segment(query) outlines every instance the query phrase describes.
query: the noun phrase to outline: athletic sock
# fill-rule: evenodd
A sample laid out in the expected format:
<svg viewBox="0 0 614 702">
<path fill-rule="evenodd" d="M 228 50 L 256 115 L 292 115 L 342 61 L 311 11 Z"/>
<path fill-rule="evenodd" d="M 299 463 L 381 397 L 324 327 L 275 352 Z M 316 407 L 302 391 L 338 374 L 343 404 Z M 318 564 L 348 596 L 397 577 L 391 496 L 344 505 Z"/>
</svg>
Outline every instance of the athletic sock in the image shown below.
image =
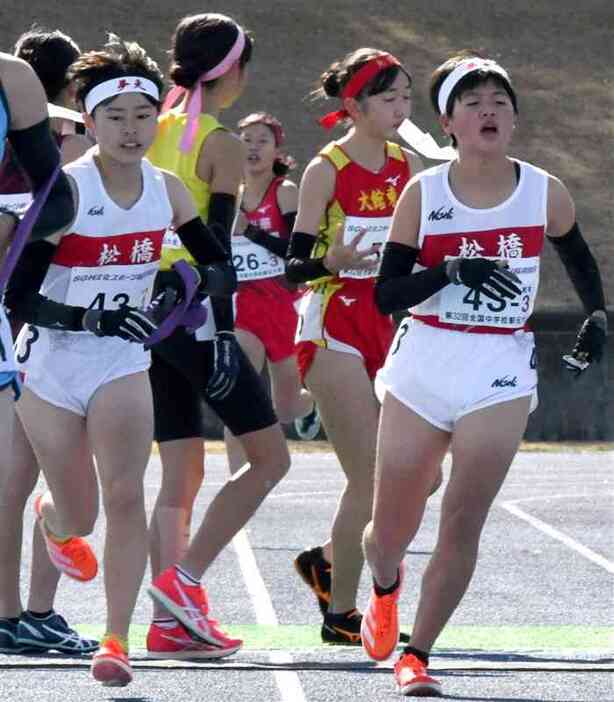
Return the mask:
<svg viewBox="0 0 614 702">
<path fill-rule="evenodd" d="M 385 588 L 381 587 L 373 578 L 373 582 L 375 593 L 380 597 L 394 593 L 400 584 L 400 572 L 401 571 L 397 570 L 397 576 L 395 581 L 392 586 Z"/>
<path fill-rule="evenodd" d="M 32 618 L 42 620 L 47 618 L 53 614 L 54 610 L 52 609 L 42 612 L 37 612 L 30 609 L 28 609 L 27 612 Z"/>
</svg>

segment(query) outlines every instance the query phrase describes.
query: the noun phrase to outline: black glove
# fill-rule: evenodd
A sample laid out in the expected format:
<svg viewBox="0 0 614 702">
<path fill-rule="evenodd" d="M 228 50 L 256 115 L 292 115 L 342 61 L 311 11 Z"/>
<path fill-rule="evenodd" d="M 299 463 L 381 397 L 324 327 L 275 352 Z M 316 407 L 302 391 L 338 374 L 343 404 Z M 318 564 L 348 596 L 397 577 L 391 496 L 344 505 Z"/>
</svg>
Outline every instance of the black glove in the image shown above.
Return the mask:
<svg viewBox="0 0 614 702">
<path fill-rule="evenodd" d="M 111 336 L 116 336 L 128 341 L 142 343 L 157 329 L 157 324 L 143 311 L 129 306 L 125 306 L 115 310 L 87 310 L 83 317 L 82 323 L 84 330 L 89 331 L 100 337 Z"/>
<path fill-rule="evenodd" d="M 566 369 L 578 375 L 585 371 L 593 361 L 601 362 L 607 337 L 607 318 L 593 315 L 584 321 L 579 331 L 571 354 L 563 356 L 563 362 Z"/>
<path fill-rule="evenodd" d="M 459 258 L 449 262 L 446 267 L 446 272 L 451 282 L 457 285 L 462 284 L 472 289 L 477 289 L 487 297 L 497 301 L 504 297 L 512 299 L 521 293 L 521 280 L 501 262 L 482 258 Z"/>
<path fill-rule="evenodd" d="M 221 331 L 216 333 L 213 341 L 214 349 L 213 369 L 206 386 L 206 391 L 210 399 L 220 400 L 226 397 L 232 390 L 236 383 L 239 371 L 239 357 L 240 349 L 233 332 Z"/>
</svg>

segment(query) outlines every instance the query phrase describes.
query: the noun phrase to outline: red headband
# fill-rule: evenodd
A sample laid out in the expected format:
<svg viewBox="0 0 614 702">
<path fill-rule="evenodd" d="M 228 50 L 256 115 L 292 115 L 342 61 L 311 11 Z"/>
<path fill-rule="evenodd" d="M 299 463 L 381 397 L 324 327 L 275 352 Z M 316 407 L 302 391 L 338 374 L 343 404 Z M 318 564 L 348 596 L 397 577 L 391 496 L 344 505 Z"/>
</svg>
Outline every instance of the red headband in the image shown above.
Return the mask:
<svg viewBox="0 0 614 702">
<path fill-rule="evenodd" d="M 354 74 L 341 93 L 341 99 L 352 98 L 356 97 L 362 90 L 377 74 L 386 69 L 393 66 L 400 66 L 401 64 L 395 57 L 388 53 L 384 53 L 377 56 L 367 62 Z M 326 129 L 332 129 L 338 122 L 348 118 L 349 114 L 345 108 L 328 113 L 318 120 L 319 124 Z"/>
</svg>

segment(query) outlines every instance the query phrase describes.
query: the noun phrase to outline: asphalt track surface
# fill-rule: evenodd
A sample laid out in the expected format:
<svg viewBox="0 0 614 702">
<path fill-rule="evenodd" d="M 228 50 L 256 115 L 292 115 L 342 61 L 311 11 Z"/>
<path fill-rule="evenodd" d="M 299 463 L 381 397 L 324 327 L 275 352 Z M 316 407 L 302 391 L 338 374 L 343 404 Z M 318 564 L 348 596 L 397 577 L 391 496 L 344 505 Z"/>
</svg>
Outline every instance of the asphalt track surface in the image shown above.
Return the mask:
<svg viewBox="0 0 614 702">
<path fill-rule="evenodd" d="M 614 451 L 576 452 L 519 453 L 492 511 L 483 540 L 477 572 L 466 597 L 435 647 L 430 670 L 440 679 L 447 699 L 481 702 L 601 702 L 614 700 L 614 584 L 614 506 Z M 128 688 L 103 688 L 88 675 L 89 661 L 50 655 L 42 657 L 0 656 L 0 701 L 128 700 L 132 702 L 218 700 L 222 701 L 321 702 L 340 699 L 361 702 L 400 699 L 394 689 L 391 672 L 392 660 L 376 666 L 358 649 L 324 646 L 319 641 L 320 616 L 313 597 L 295 575 L 290 563 L 298 551 L 325 539 L 343 480 L 335 457 L 327 453 L 294 453 L 289 476 L 274 490 L 245 531 L 226 549 L 205 577 L 213 614 L 227 630 L 246 639 L 243 651 L 222 661 L 205 663 L 147 661 L 143 642 L 152 609 L 143 588 L 132 623 L 131 648 L 135 678 Z M 63 578 L 55 607 L 82 631 L 100 635 L 104 621 L 104 597 L 101 576 L 85 586 Z M 406 558 L 406 580 L 400 604 L 401 620 L 410 631 L 419 579 L 434 544 L 441 491 L 430 500 L 424 523 Z M 207 458 L 206 483 L 198 498 L 194 519 L 199 520 L 208 501 L 226 479 L 225 456 L 218 453 Z M 160 460 L 153 454 L 146 476 L 146 504 L 151 511 L 160 481 Z M 32 511 L 28 509 L 22 572 L 26 589 L 29 560 Z M 105 521 L 101 518 L 91 542 L 101 555 Z M 366 604 L 369 582 L 364 574 L 358 604 Z"/>
</svg>

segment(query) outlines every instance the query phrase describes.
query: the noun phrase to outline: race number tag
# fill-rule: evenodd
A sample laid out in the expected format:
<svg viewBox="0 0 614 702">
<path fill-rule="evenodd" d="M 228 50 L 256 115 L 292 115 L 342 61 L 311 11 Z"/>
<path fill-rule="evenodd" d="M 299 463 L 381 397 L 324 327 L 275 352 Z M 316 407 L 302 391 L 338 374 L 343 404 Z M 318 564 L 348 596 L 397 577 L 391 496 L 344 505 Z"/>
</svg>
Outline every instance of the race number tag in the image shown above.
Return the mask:
<svg viewBox="0 0 614 702">
<path fill-rule="evenodd" d="M 263 247 L 251 241 L 242 235 L 233 235 L 231 242 L 233 263 L 239 282 L 269 278 L 284 275 L 284 260 Z"/>
<path fill-rule="evenodd" d="M 64 304 L 104 310 L 111 310 L 126 306 L 145 308 L 150 300 L 154 279 L 159 267 L 157 261 L 147 264 L 140 264 L 137 268 L 132 266 L 118 265 L 109 265 L 98 267 L 76 267 L 71 269 L 69 285 Z"/>
<path fill-rule="evenodd" d="M 0 194 L 0 207 L 8 210 L 20 216 L 24 214 L 32 202 L 32 196 L 29 192 L 27 193 L 5 194 Z"/>
<path fill-rule="evenodd" d="M 510 270 L 520 278 L 522 292 L 513 299 L 505 298 L 494 300 L 482 294 L 477 290 L 471 289 L 463 285 L 448 285 L 442 289 L 441 293 L 438 319 L 442 323 L 517 329 L 523 327 L 532 312 L 536 295 L 539 278 L 539 258 L 518 258 L 506 259 Z M 501 260 L 494 257 L 490 260 Z M 447 257 L 448 261 L 455 257 Z"/>
<path fill-rule="evenodd" d="M 344 245 L 349 245 L 362 230 L 367 230 L 363 238 L 358 249 L 359 252 L 368 249 L 375 244 L 383 245 L 387 237 L 391 222 L 393 217 L 346 217 L 345 222 L 343 240 Z M 377 266 L 372 268 L 363 270 L 359 269 L 353 270 L 344 270 L 339 273 L 339 277 L 354 278 L 364 278 L 375 277 L 377 274 Z M 379 259 L 379 254 L 375 254 L 365 259 L 376 263 Z"/>
</svg>

